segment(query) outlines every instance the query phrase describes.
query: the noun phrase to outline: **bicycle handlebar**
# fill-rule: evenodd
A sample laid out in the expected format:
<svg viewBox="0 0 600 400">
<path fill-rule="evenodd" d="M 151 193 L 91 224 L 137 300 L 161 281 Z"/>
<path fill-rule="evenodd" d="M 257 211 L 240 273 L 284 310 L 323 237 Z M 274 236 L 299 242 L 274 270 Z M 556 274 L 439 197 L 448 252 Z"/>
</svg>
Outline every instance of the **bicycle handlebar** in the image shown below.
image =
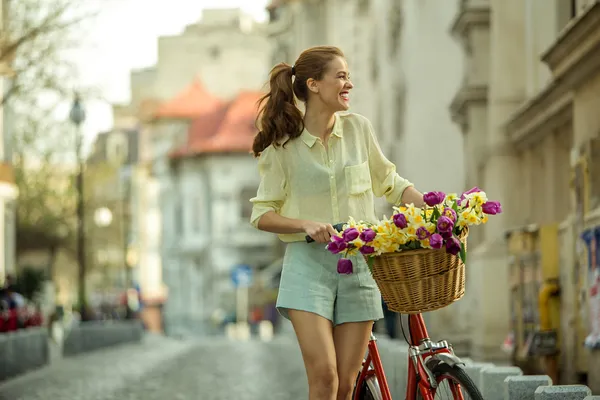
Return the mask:
<svg viewBox="0 0 600 400">
<path fill-rule="evenodd" d="M 343 229 L 343 225 L 344 227 L 345 223 L 340 223 L 332 225 L 333 227 L 336 231 L 341 232 Z M 307 243 L 311 243 L 315 241 L 313 238 L 307 235 L 306 237 L 305 235 L 305 239 Z"/>
</svg>

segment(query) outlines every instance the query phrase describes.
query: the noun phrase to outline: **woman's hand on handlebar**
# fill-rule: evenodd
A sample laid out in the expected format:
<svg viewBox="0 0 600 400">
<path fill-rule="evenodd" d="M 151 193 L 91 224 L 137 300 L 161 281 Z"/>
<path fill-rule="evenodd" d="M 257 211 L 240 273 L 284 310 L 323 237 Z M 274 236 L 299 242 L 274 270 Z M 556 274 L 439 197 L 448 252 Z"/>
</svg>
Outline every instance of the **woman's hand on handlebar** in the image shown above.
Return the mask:
<svg viewBox="0 0 600 400">
<path fill-rule="evenodd" d="M 318 243 L 329 243 L 332 235 L 336 235 L 337 233 L 331 224 L 327 224 L 318 222 L 310 221 L 305 221 L 303 227 L 305 233 Z"/>
</svg>

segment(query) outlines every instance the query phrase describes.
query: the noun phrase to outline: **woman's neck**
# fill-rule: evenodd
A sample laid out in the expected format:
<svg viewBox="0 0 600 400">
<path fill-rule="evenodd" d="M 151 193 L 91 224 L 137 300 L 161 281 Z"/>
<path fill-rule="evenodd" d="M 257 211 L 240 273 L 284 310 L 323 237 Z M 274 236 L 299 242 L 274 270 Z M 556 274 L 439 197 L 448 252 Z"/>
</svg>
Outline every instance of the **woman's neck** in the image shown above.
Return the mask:
<svg viewBox="0 0 600 400">
<path fill-rule="evenodd" d="M 306 129 L 313 135 L 321 138 L 326 143 L 327 139 L 332 131 L 335 120 L 334 113 L 324 111 L 314 110 L 314 111 L 310 108 L 307 107 L 304 117 L 304 124 Z"/>
</svg>

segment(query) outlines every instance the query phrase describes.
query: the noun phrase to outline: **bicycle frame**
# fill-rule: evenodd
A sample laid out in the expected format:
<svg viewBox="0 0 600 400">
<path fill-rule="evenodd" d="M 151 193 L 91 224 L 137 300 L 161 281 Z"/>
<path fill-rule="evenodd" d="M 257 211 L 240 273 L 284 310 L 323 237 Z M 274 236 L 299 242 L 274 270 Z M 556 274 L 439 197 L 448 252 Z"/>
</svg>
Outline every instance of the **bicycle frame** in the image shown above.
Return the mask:
<svg viewBox="0 0 600 400">
<path fill-rule="evenodd" d="M 434 400 L 432 390 L 438 386 L 435 378 L 426 366 L 424 361 L 430 357 L 435 356 L 450 362 L 460 362 L 460 360 L 455 356 L 447 342 L 433 343 L 429 337 L 424 320 L 421 314 L 410 314 L 409 321 L 411 346 L 409 347 L 408 362 L 408 371 L 406 395 L 405 400 L 415 400 L 419 389 L 423 400 Z M 357 381 L 357 388 L 361 387 L 366 380 L 375 375 L 379 383 L 382 400 L 392 400 L 391 395 L 377 346 L 375 338 L 372 334 L 368 346 L 368 354 L 363 363 L 361 373 Z M 458 385 L 452 385 L 451 389 L 456 399 L 463 399 Z M 360 393 L 357 389 L 353 400 L 359 400 Z"/>
</svg>

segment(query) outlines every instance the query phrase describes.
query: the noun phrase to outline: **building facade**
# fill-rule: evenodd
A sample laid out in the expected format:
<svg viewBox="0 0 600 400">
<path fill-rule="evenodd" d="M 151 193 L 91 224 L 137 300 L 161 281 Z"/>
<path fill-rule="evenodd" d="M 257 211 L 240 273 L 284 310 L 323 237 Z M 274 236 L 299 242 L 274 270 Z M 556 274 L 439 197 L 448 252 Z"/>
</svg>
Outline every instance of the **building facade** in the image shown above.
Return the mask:
<svg viewBox="0 0 600 400">
<path fill-rule="evenodd" d="M 594 310 L 598 283 L 594 274 L 598 266 L 585 249 L 592 244 L 582 239 L 598 225 L 600 160 L 598 156 L 600 124 L 597 111 L 600 76 L 600 60 L 597 56 L 600 45 L 600 4 L 596 1 L 542 1 L 463 1 L 453 29 L 464 45 L 467 66 L 464 83 L 450 109 L 465 134 L 466 158 L 470 164 L 468 180 L 486 188 L 490 195 L 503 201 L 505 212 L 489 224 L 471 245 L 471 287 L 480 300 L 470 315 L 473 337 L 474 358 L 500 359 L 499 345 L 509 330 L 520 332 L 519 326 L 526 322 L 514 318 L 523 302 L 511 306 L 510 297 L 520 296 L 514 283 L 528 279 L 537 285 L 535 291 L 536 300 L 533 319 L 537 330 L 558 331 L 560 355 L 545 361 L 545 370 L 564 382 L 573 383 L 586 375 L 593 392 L 599 389 L 598 365 L 600 358 L 593 342 L 594 327 L 600 323 L 600 318 Z M 509 259 L 505 233 L 516 230 L 525 231 L 527 225 L 554 227 L 553 246 L 538 248 L 534 254 L 541 260 L 542 269 L 537 276 L 515 278 L 513 272 L 523 260 Z M 547 297 L 549 292 L 554 299 L 557 315 L 550 319 L 552 303 Z M 516 336 L 516 347 L 522 349 L 525 338 Z"/>
<path fill-rule="evenodd" d="M 131 255 L 134 251 L 137 222 L 137 211 L 135 207 L 134 175 L 135 167 L 138 161 L 139 133 L 136 129 L 114 129 L 108 132 L 103 132 L 98 134 L 93 144 L 91 152 L 86 162 L 86 174 L 92 178 L 92 187 L 87 190 L 89 194 L 88 205 L 93 208 L 87 213 L 93 215 L 92 226 L 104 239 L 107 245 L 106 249 L 99 248 L 100 253 L 92 257 L 96 263 L 108 257 L 102 255 L 102 250 L 115 255 L 110 260 L 117 268 L 115 283 L 121 288 L 130 287 L 139 283 L 139 272 L 137 260 L 133 260 Z"/>
<path fill-rule="evenodd" d="M 2 57 L 0 61 L 0 253 L 0 281 L 3 282 L 6 274 L 15 274 L 16 224 L 16 206 L 17 192 L 12 165 L 12 154 L 10 146 L 11 124 L 11 117 L 10 108 L 4 105 L 3 94 L 8 92 L 11 86 L 13 73 L 11 69 L 11 56 L 2 53 L 2 47 L 8 43 L 7 31 L 8 15 L 9 8 L 7 0 L 1 0 L 0 5 L 0 53 Z"/>
<path fill-rule="evenodd" d="M 170 332 L 175 334 L 210 333 L 216 329 L 210 324 L 211 315 L 216 311 L 232 317 L 236 314 L 236 296 L 231 277 L 232 269 L 240 265 L 249 265 L 253 270 L 255 275 L 277 257 L 277 240 L 274 235 L 256 231 L 250 224 L 251 204 L 248 199 L 255 196 L 259 183 L 255 159 L 248 152 L 255 134 L 256 103 L 262 92 L 243 92 L 229 102 L 224 102 L 218 107 L 193 121 L 189 129 L 187 143 L 171 153 L 170 174 L 165 183 L 162 199 L 162 213 L 166 218 L 163 227 L 163 248 L 165 271 L 165 281 L 170 288 L 180 288 L 176 291 L 171 291 L 165 313 L 165 321 Z"/>
<path fill-rule="evenodd" d="M 137 256 L 140 269 L 140 280 L 148 289 L 168 299 L 163 314 L 165 328 L 174 335 L 206 332 L 207 317 L 217 305 L 222 293 L 230 294 L 231 285 L 223 269 L 212 276 L 212 268 L 231 268 L 230 263 L 213 260 L 215 252 L 207 251 L 206 246 L 212 240 L 206 228 L 212 220 L 217 229 L 230 220 L 227 212 L 211 212 L 239 198 L 234 186 L 219 184 L 224 178 L 233 179 L 251 172 L 257 175 L 256 168 L 247 166 L 255 161 L 247 154 L 229 154 L 203 156 L 196 160 L 194 156 L 171 159 L 172 150 L 188 146 L 188 136 L 194 122 L 208 112 L 235 104 L 241 92 L 259 90 L 267 79 L 269 46 L 263 27 L 239 10 L 231 9 L 204 10 L 200 21 L 186 27 L 180 35 L 160 38 L 158 42 L 158 60 L 157 65 L 131 73 L 131 103 L 125 106 L 114 106 L 115 124 L 138 127 L 140 136 L 139 161 L 134 172 L 136 207 L 138 216 Z M 222 257 L 231 256 L 230 252 L 222 251 Z M 231 167 L 224 167 L 229 162 L 233 163 Z"/>
</svg>

